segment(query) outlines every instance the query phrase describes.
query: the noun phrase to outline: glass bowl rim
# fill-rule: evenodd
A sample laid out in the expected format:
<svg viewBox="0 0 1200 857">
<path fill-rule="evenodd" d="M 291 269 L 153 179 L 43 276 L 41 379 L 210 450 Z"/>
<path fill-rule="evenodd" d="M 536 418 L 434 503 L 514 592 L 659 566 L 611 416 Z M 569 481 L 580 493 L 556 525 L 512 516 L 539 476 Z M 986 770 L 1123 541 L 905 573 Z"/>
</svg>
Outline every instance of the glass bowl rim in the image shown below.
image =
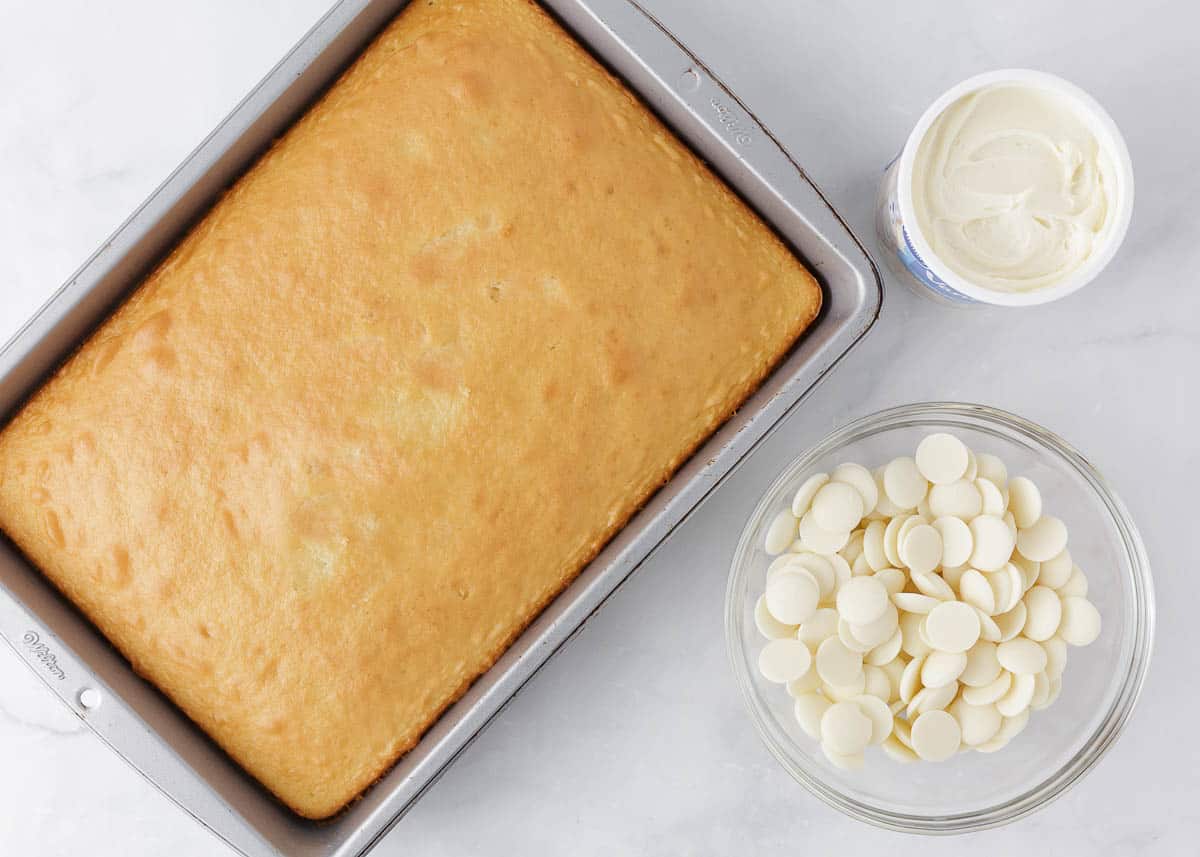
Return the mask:
<svg viewBox="0 0 1200 857">
<path fill-rule="evenodd" d="M 1037 811 L 1062 795 L 1094 767 L 1121 734 L 1141 695 L 1153 649 L 1155 608 L 1150 566 L 1144 544 L 1124 504 L 1092 464 L 1082 454 L 1057 434 L 1015 414 L 989 406 L 964 402 L 930 401 L 892 407 L 855 419 L 832 432 L 789 462 L 766 490 L 745 523 L 731 562 L 725 597 L 725 630 L 727 654 L 745 706 L 760 738 L 779 764 L 797 781 L 826 804 L 854 818 L 896 832 L 930 834 L 959 834 L 1001 826 Z M 884 431 L 936 422 L 941 425 L 961 425 L 976 430 L 1013 433 L 1056 455 L 1091 487 L 1112 518 L 1127 557 L 1133 592 L 1132 655 L 1128 671 L 1104 719 L 1083 746 L 1062 766 L 1016 797 L 981 810 L 939 815 L 896 812 L 855 799 L 794 762 L 785 743 L 773 733 L 752 682 L 740 637 L 742 602 L 739 595 L 749 569 L 745 561 L 756 525 L 767 512 L 769 498 L 821 458 L 849 444 Z"/>
</svg>

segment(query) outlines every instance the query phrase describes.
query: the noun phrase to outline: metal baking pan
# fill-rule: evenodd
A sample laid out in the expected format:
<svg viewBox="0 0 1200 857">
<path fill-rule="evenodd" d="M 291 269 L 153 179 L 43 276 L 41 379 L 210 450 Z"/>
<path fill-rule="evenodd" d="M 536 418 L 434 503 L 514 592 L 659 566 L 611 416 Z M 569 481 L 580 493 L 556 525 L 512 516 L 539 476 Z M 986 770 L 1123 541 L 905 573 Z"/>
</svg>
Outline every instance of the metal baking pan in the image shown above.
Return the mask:
<svg viewBox="0 0 1200 857">
<path fill-rule="evenodd" d="M 303 820 L 274 800 L 153 687 L 137 677 L 123 657 L 4 540 L 0 539 L 0 635 L 52 690 L 105 742 L 178 805 L 246 857 L 357 857 L 369 851 L 531 676 L 566 642 L 633 571 L 813 387 L 874 323 L 881 301 L 881 283 L 869 256 L 813 184 L 748 110 L 704 66 L 632 0 L 541 0 L 546 7 L 639 95 L 777 230 L 818 276 L 826 301 L 818 321 L 754 396 L 705 445 L 398 764 L 344 812 L 323 824 Z M 0 352 L 0 424 L 176 243 L 184 231 L 323 90 L 403 6 L 406 0 L 341 0 Z"/>
</svg>

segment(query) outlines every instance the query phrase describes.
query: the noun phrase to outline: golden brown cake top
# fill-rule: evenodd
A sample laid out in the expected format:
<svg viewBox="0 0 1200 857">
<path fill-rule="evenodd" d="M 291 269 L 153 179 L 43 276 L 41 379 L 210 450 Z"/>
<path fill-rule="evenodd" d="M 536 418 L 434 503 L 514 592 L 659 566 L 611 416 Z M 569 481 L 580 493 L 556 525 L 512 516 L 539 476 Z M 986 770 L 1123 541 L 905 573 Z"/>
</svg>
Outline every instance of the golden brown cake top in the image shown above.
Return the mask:
<svg viewBox="0 0 1200 857">
<path fill-rule="evenodd" d="M 333 814 L 385 771 L 506 647 L 706 436 L 748 395 L 819 310 L 820 290 L 790 252 L 642 106 L 539 9 L 524 0 L 417 1 L 397 19 L 332 89 L 237 185 L 0 435 L 0 526 L 135 664 L 251 773 L 297 812 L 315 819 Z"/>
</svg>

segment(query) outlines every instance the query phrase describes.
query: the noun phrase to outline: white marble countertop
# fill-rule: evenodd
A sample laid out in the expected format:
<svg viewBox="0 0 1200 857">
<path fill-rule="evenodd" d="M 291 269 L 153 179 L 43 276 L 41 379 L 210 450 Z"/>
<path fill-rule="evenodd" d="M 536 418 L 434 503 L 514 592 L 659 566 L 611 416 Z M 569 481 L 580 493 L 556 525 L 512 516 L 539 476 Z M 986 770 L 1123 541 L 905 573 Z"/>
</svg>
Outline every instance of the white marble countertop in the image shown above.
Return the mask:
<svg viewBox="0 0 1200 857">
<path fill-rule="evenodd" d="M 1040 310 L 957 312 L 917 299 L 889 278 L 883 315 L 872 333 L 756 455 L 657 553 L 494 723 L 377 849 L 383 855 L 521 854 L 526 855 L 825 853 L 881 847 L 895 855 L 1052 853 L 1070 855 L 1195 854 L 1200 840 L 1200 785 L 1194 729 L 1200 659 L 1194 612 L 1200 600 L 1200 573 L 1180 534 L 1193 535 L 1200 461 L 1200 218 L 1190 206 L 1200 198 L 1200 59 L 1195 40 L 1200 12 L 1188 2 L 1047 3 L 1042 0 L 987 4 L 683 0 L 643 0 L 749 104 L 798 158 L 873 252 L 872 203 L 877 178 L 921 111 L 945 88 L 976 71 L 1009 66 L 1044 68 L 1075 80 L 1107 106 L 1127 137 L 1137 175 L 1137 204 L 1128 240 L 1110 269 L 1084 293 Z M 1154 565 L 1160 622 L 1154 668 L 1128 733 L 1089 776 L 1049 809 L 1004 829 L 948 841 L 889 834 L 844 818 L 796 786 L 758 744 L 724 661 L 720 605 L 728 558 L 749 505 L 782 463 L 845 420 L 889 405 L 933 398 L 975 400 L 1016 411 L 1063 434 L 1092 458 L 1116 486 L 1139 523 Z M 13 332 L 323 12 L 329 0 L 210 0 L 201 4 L 6 0 L 0 11 L 0 341 Z M 113 755 L 54 700 L 8 650 L 0 646 L 0 855 L 228 856 L 232 854 Z"/>
</svg>

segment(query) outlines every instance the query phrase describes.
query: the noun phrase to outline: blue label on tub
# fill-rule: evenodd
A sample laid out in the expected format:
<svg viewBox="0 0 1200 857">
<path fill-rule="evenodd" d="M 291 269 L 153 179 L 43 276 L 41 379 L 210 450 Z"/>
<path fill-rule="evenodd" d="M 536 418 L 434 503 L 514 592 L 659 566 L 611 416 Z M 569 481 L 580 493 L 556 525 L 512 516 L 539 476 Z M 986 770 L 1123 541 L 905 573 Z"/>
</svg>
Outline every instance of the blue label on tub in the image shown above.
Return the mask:
<svg viewBox="0 0 1200 857">
<path fill-rule="evenodd" d="M 935 273 L 928 266 L 916 251 L 911 242 L 910 237 L 905 227 L 901 223 L 900 228 L 903 244 L 897 248 L 899 257 L 905 266 L 912 272 L 915 277 L 932 290 L 951 300 L 960 302 L 975 303 L 973 299 L 951 287 Z"/>
</svg>

